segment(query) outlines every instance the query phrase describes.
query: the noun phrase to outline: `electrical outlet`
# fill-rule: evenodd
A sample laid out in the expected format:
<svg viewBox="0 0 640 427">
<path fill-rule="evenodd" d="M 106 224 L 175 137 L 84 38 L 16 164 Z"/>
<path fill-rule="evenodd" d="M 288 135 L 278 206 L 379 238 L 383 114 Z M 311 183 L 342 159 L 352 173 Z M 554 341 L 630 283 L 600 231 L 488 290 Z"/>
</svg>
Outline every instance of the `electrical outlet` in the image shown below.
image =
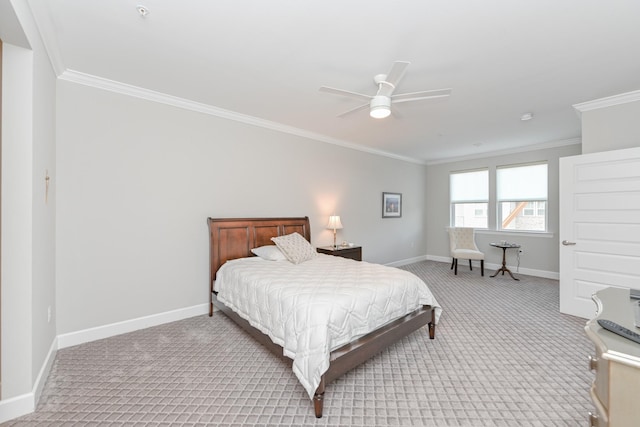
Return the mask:
<svg viewBox="0 0 640 427">
<path fill-rule="evenodd" d="M 51 321 L 51 306 L 49 306 L 47 312 L 47 320 L 49 324 Z"/>
</svg>

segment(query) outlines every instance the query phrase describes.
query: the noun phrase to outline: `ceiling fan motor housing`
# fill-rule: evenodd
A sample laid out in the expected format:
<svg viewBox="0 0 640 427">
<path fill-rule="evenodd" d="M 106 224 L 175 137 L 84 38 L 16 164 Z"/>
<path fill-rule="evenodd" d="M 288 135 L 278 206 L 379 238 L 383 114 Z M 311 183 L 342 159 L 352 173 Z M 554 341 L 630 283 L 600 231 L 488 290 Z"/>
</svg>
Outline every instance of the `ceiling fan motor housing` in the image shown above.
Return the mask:
<svg viewBox="0 0 640 427">
<path fill-rule="evenodd" d="M 330 87 L 322 86 L 319 91 L 345 96 L 367 102 L 338 115 L 338 117 L 342 117 L 348 114 L 366 109 L 368 105 L 370 109 L 370 116 L 377 119 L 387 118 L 391 113 L 391 104 L 398 102 L 406 102 L 423 100 L 427 99 L 444 97 L 450 95 L 451 89 L 430 90 L 415 92 L 398 94 L 394 94 L 396 87 L 402 79 L 410 62 L 406 61 L 395 61 L 391 69 L 388 74 L 378 74 L 374 76 L 374 81 L 379 88 L 375 96 Z"/>
<path fill-rule="evenodd" d="M 370 115 L 375 118 L 384 118 L 390 115 L 391 100 L 390 97 L 385 96 L 381 95 L 377 95 L 372 98 L 370 102 Z"/>
</svg>

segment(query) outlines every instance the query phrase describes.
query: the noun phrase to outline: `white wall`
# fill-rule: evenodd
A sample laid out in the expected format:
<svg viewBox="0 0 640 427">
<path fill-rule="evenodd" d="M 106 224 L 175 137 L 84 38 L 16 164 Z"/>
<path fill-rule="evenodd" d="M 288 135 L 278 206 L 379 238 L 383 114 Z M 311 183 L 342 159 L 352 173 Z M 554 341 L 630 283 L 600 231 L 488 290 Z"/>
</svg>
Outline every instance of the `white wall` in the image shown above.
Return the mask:
<svg viewBox="0 0 640 427">
<path fill-rule="evenodd" d="M 591 109 L 582 113 L 583 154 L 636 147 L 640 146 L 640 101 L 636 101 L 601 108 Z"/>
<path fill-rule="evenodd" d="M 32 327 L 31 323 L 32 309 L 31 305 L 32 289 L 32 213 L 31 209 L 32 169 L 31 121 L 30 112 L 32 107 L 31 96 L 32 51 L 8 44 L 4 44 L 3 88 L 2 201 L 2 373 L 3 398 L 9 397 L 31 389 L 32 379 L 30 365 L 32 351 L 31 346 Z"/>
<path fill-rule="evenodd" d="M 33 151 L 31 176 L 32 184 L 32 272 L 32 287 L 33 351 L 32 370 L 35 380 L 41 369 L 56 336 L 55 275 L 55 255 L 56 189 L 57 173 L 56 169 L 55 118 L 56 76 L 38 38 L 34 35 L 33 90 L 33 121 L 32 144 Z M 47 186 L 46 176 L 50 177 Z"/>
<path fill-rule="evenodd" d="M 531 233 L 500 232 L 494 231 L 478 232 L 476 239 L 478 246 L 485 254 L 485 264 L 501 265 L 502 251 L 489 245 L 492 241 L 505 240 L 521 244 L 523 251 L 520 258 L 520 268 L 545 277 L 556 277 L 559 271 L 558 230 L 559 225 L 558 186 L 558 158 L 566 156 L 580 154 L 580 144 L 565 145 L 559 142 L 559 147 L 543 149 L 520 153 L 431 165 L 428 168 L 426 193 L 428 218 L 427 225 L 427 252 L 430 259 L 450 259 L 448 235 L 446 231 L 450 221 L 449 186 L 449 172 L 485 168 L 489 168 L 490 183 L 489 204 L 495 206 L 495 170 L 497 166 L 544 161 L 548 162 L 548 233 L 544 235 L 535 235 Z M 517 265 L 516 252 L 509 250 L 508 265 Z M 495 217 L 489 217 L 490 228 L 495 229 Z"/>
<path fill-rule="evenodd" d="M 206 217 L 310 216 L 313 245 L 320 246 L 332 243 L 332 232 L 325 228 L 329 214 L 340 214 L 344 226 L 337 238 L 363 245 L 364 260 L 386 263 L 425 255 L 424 204 L 425 166 L 371 154 L 132 97 L 61 80 L 57 87 L 57 281 L 58 335 L 208 302 L 208 247 Z M 403 192 L 403 218 L 381 219 L 382 191 Z"/>
<path fill-rule="evenodd" d="M 55 309 L 55 240 L 54 183 L 48 205 L 44 203 L 45 169 L 55 179 L 55 77 L 46 55 L 26 2 L 0 0 L 0 35 L 5 43 L 3 55 L 2 237 L 2 401 L 19 396 L 27 396 L 23 401 L 32 406 L 38 391 L 34 386 L 55 340 L 55 319 L 47 320 L 47 308 Z M 18 406 L 25 407 L 21 401 Z"/>
</svg>

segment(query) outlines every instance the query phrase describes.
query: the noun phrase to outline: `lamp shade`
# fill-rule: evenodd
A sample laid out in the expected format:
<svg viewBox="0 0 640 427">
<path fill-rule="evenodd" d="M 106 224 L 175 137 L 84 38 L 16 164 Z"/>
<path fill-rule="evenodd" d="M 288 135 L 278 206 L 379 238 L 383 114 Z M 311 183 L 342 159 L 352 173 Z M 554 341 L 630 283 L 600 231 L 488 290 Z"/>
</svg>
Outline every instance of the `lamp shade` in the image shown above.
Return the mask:
<svg viewBox="0 0 640 427">
<path fill-rule="evenodd" d="M 340 216 L 336 215 L 334 215 L 329 217 L 329 220 L 326 228 L 335 230 L 338 229 L 342 229 L 343 227 L 341 223 Z"/>
</svg>

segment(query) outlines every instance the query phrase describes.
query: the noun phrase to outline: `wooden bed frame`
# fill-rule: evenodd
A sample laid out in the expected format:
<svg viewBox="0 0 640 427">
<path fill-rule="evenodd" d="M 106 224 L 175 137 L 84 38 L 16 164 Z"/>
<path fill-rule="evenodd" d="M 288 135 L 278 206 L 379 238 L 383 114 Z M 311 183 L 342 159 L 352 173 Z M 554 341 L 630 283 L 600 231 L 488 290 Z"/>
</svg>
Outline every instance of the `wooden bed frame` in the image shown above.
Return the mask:
<svg viewBox="0 0 640 427">
<path fill-rule="evenodd" d="M 268 349 L 291 365 L 293 361 L 284 355 L 282 347 L 272 342 L 268 336 L 252 326 L 248 322 L 218 300 L 213 288 L 217 270 L 227 261 L 238 258 L 253 256 L 251 248 L 274 244 L 270 238 L 297 232 L 310 241 L 309 217 L 287 218 L 208 218 L 210 245 L 210 306 L 209 315 L 212 316 L 214 306 L 223 312 Z M 423 326 L 428 325 L 429 335 L 432 340 L 435 335 L 435 311 L 433 307 L 426 305 L 389 324 L 331 352 L 330 357 L 330 367 L 324 374 L 313 398 L 316 418 L 322 417 L 325 386 L 335 379 L 357 366 L 392 344 Z"/>
</svg>

